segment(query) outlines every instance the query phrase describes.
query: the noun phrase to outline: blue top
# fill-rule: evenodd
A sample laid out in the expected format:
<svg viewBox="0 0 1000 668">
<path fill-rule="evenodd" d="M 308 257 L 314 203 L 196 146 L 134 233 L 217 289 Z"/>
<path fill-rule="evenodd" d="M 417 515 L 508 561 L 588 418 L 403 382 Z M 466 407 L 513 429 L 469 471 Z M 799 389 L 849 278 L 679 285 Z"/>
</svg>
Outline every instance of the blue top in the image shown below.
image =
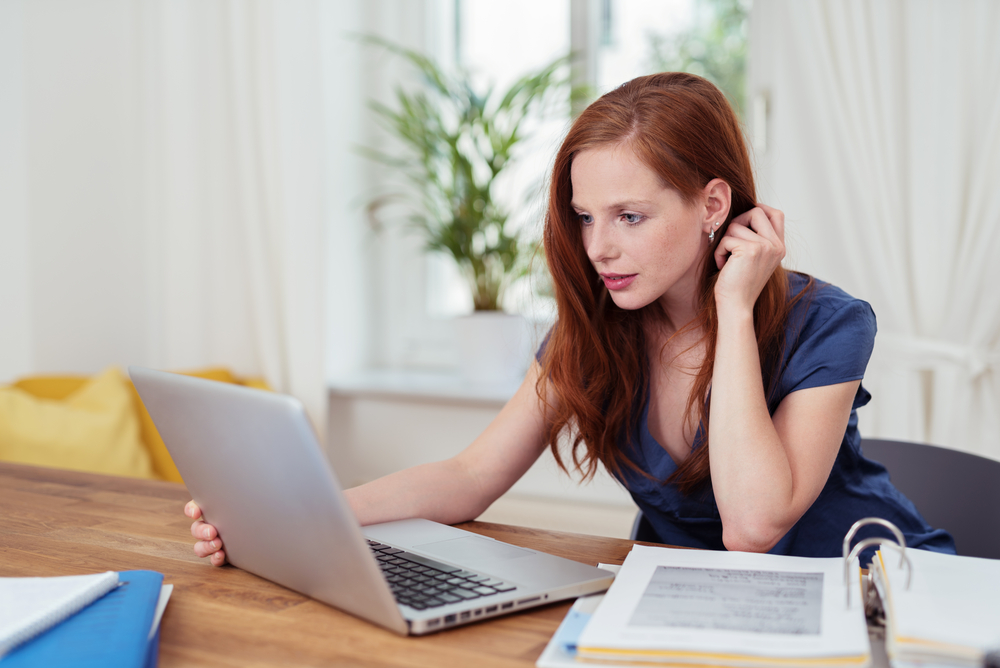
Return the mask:
<svg viewBox="0 0 1000 668">
<path fill-rule="evenodd" d="M 954 541 L 947 532 L 930 528 L 911 502 L 891 484 L 885 467 L 864 457 L 861 451 L 856 409 L 867 404 L 872 396 L 859 385 L 841 447 L 829 477 L 816 501 L 769 553 L 821 557 L 841 556 L 843 538 L 855 520 L 872 516 L 887 519 L 900 528 L 910 547 L 955 553 Z M 816 281 L 812 293 L 804 295 L 793 307 L 786 328 L 785 351 L 776 390 L 767 403 L 772 416 L 782 400 L 793 391 L 862 379 L 873 347 L 876 330 L 875 315 L 868 304 L 827 283 Z M 642 402 L 637 438 L 623 444 L 630 459 L 654 479 L 625 468 L 621 481 L 664 544 L 723 550 L 722 523 L 711 487 L 687 497 L 681 494 L 675 485 L 662 483 L 678 468 L 664 448 L 653 438 L 648 428 L 649 393 Z M 791 298 L 803 290 L 809 277 L 789 272 L 789 294 Z M 885 529 L 866 527 L 857 536 L 885 535 Z M 704 437 L 700 427 L 693 447 L 698 448 Z"/>
</svg>

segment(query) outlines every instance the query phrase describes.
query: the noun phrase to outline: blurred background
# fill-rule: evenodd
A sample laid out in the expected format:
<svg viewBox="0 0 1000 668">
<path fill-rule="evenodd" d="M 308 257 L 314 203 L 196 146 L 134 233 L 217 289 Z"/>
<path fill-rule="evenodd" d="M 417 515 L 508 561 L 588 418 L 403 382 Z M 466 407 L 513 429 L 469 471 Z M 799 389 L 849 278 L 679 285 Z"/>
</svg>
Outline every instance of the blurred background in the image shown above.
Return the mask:
<svg viewBox="0 0 1000 668">
<path fill-rule="evenodd" d="M 788 268 L 808 272 L 872 303 L 880 330 L 865 384 L 875 399 L 859 412 L 862 435 L 928 442 L 1000 459 L 1000 262 L 1000 141 L 1000 4 L 986 0 L 120 0 L 0 0 L 0 383 L 48 375 L 92 376 L 111 366 L 144 365 L 177 371 L 221 367 L 303 400 L 343 484 L 353 485 L 409 465 L 451 456 L 480 433 L 511 394 L 554 315 L 538 250 L 547 173 L 572 116 L 586 101 L 640 74 L 681 68 L 707 77 L 723 88 L 742 118 L 757 171 L 759 198 L 787 213 Z M 605 475 L 583 486 L 559 472 L 547 455 L 483 518 L 604 535 L 627 535 L 635 510 L 625 492 Z M 460 103 L 477 105 L 496 123 L 467 130 L 451 159 L 420 160 L 393 119 L 407 101 L 423 101 L 460 137 Z M 454 175 L 468 165 L 473 230 L 461 248 L 443 242 L 458 219 L 427 198 L 413 172 Z M 530 97 L 512 154 L 484 163 L 482 138 L 512 126 L 497 100 L 551 64 L 552 77 Z M 476 262 L 499 266 L 512 247 L 517 256 L 498 270 L 503 289 L 495 310 L 519 317 L 472 329 Z M 423 56 L 456 87 L 435 92 L 422 68 L 407 53 Z M 498 348 L 507 355 L 491 366 L 480 363 Z"/>
</svg>

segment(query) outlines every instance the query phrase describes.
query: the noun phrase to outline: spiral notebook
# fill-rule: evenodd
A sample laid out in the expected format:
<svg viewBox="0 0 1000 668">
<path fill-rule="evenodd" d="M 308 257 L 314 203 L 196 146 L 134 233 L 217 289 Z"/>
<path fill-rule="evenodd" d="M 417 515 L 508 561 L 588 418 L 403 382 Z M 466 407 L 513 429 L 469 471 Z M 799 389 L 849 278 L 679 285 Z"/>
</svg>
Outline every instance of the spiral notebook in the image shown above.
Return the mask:
<svg viewBox="0 0 1000 668">
<path fill-rule="evenodd" d="M 119 585 L 118 573 L 111 571 L 103 573 L 72 576 L 50 577 L 0 578 L 0 659 L 18 646 L 51 628 L 100 598 Z"/>
<path fill-rule="evenodd" d="M 0 639 L 6 652 L 0 659 L 2 668 L 31 668 L 38 666 L 125 668 L 156 668 L 159 643 L 159 620 L 172 586 L 162 586 L 163 575 L 153 571 L 124 571 L 93 575 L 44 578 L 0 578 Z"/>
</svg>

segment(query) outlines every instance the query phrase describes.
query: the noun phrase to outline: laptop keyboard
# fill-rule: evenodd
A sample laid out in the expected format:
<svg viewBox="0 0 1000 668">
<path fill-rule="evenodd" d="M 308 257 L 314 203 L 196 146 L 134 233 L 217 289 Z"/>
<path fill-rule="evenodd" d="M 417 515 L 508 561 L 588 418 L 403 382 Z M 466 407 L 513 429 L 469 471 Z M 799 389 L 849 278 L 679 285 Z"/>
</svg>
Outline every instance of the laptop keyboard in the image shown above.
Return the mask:
<svg viewBox="0 0 1000 668">
<path fill-rule="evenodd" d="M 419 611 L 465 600 L 480 599 L 516 589 L 514 585 L 486 576 L 461 569 L 373 541 L 367 540 L 397 601 Z"/>
</svg>

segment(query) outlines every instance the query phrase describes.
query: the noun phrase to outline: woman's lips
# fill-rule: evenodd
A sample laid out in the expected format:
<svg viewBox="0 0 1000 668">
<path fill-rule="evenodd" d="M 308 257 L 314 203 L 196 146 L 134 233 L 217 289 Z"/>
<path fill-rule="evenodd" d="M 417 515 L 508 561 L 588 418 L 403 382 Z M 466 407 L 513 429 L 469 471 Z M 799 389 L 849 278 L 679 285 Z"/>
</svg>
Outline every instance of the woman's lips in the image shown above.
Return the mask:
<svg viewBox="0 0 1000 668">
<path fill-rule="evenodd" d="M 614 291 L 626 288 L 637 276 L 637 274 L 626 275 L 612 274 L 600 274 L 603 280 L 607 289 Z"/>
</svg>

